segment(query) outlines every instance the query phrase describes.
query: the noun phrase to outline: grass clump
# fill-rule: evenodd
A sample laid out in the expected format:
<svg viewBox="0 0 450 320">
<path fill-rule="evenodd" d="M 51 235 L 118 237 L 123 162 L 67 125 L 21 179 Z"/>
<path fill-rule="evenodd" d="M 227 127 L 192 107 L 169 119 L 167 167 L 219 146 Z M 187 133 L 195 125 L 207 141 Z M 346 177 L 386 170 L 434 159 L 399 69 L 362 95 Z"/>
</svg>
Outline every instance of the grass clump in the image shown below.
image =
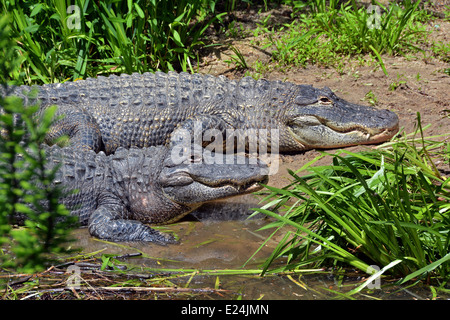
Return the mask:
<svg viewBox="0 0 450 320">
<path fill-rule="evenodd" d="M 266 228 L 276 228 L 274 232 L 289 230 L 264 265 L 266 271 L 274 260 L 283 256 L 288 258 L 285 269 L 295 269 L 304 265 L 325 266 L 353 266 L 367 273 L 370 264 L 381 268 L 389 266 L 387 272 L 405 282 L 414 278 L 435 282 L 445 285 L 450 277 L 450 178 L 442 175 L 435 165 L 437 155 L 449 160 L 448 144 L 432 138 L 424 138 L 420 122 L 417 131 L 402 138 L 398 137 L 376 149 L 359 153 L 342 150 L 333 155 L 325 153 L 296 172 L 290 171 L 294 181 L 283 189 L 267 187 L 272 193 L 265 199 L 268 204 L 257 210 L 276 219 Z M 320 157 L 333 157 L 333 165 L 312 167 Z"/>
<path fill-rule="evenodd" d="M 27 76 L 23 79 L 26 84 L 59 82 L 107 73 L 128 73 L 160 70 L 165 71 L 177 69 L 192 70 L 191 60 L 197 58 L 194 49 L 203 44 L 200 38 L 208 25 L 215 19 L 210 17 L 214 10 L 215 2 L 204 0 L 169 1 L 141 0 L 120 1 L 110 0 L 99 1 L 77 0 L 73 2 L 52 0 L 43 2 L 18 0 L 14 1 L 0 0 L 1 16 L 9 12 L 10 18 L 9 26 L 21 59 L 21 68 Z"/>
<path fill-rule="evenodd" d="M 315 0 L 296 5 L 294 0 L 292 6 L 298 11 L 299 19 L 285 25 L 276 31 L 269 32 L 266 47 L 273 48 L 273 59 L 284 65 L 303 66 L 310 64 L 343 68 L 345 61 L 341 58 L 369 54 L 373 55 L 384 69 L 381 54 L 397 55 L 420 50 L 420 46 L 425 40 L 426 31 L 423 25 L 418 20 L 422 18 L 421 12 L 418 8 L 420 1 L 415 2 L 403 1 L 403 5 L 394 3 L 387 7 L 379 5 L 368 8 L 362 6 L 358 7 L 355 1 L 340 2 L 334 1 Z"/>
</svg>

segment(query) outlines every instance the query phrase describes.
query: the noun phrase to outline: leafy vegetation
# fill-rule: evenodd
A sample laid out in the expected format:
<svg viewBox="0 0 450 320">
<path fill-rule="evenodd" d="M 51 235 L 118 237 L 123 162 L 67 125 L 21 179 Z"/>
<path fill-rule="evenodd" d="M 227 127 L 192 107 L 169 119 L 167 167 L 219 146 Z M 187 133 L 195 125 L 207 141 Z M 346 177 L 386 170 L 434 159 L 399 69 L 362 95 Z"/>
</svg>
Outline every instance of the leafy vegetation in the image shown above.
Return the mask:
<svg viewBox="0 0 450 320">
<path fill-rule="evenodd" d="M 308 64 L 316 64 L 326 66 L 332 66 L 342 69 L 346 61 L 341 58 L 369 54 L 373 55 L 379 62 L 385 73 L 387 74 L 381 56 L 383 54 L 394 55 L 420 51 L 420 44 L 424 43 L 427 32 L 419 20 L 423 17 L 422 11 L 418 10 L 419 2 L 402 1 L 403 5 L 391 3 L 389 7 L 385 7 L 378 3 L 372 7 L 357 6 L 355 1 L 340 2 L 336 1 L 314 0 L 316 1 L 303 2 L 293 1 L 294 10 L 298 11 L 299 19 L 276 29 L 264 28 L 267 35 L 265 47 L 273 48 L 273 59 L 286 66 L 304 66 Z"/>
<path fill-rule="evenodd" d="M 331 264 L 352 266 L 366 272 L 371 264 L 381 268 L 389 266 L 389 273 L 405 282 L 412 279 L 433 280 L 444 285 L 449 280 L 450 268 L 450 178 L 442 175 L 435 165 L 436 157 L 450 158 L 448 143 L 435 139 L 443 137 L 424 138 L 420 124 L 415 132 L 396 139 L 373 150 L 357 153 L 343 150 L 331 155 L 324 152 L 321 156 L 295 172 L 290 171 L 294 181 L 283 189 L 267 187 L 272 193 L 265 199 L 267 203 L 258 211 L 273 217 L 277 220 L 263 228 L 276 228 L 276 232 L 282 231 L 286 234 L 263 267 L 266 271 L 274 260 L 283 256 L 288 258 L 285 270 L 291 270 L 307 265 L 317 267 Z M 312 166 L 319 158 L 332 156 L 334 164 L 325 166 Z M 282 210 L 279 215 L 275 210 Z"/>
<path fill-rule="evenodd" d="M 207 47 L 205 39 L 206 30 L 214 23 L 221 21 L 223 16 L 235 10 L 239 3 L 252 4 L 247 1 L 190 0 L 176 1 L 133 0 L 125 1 L 106 0 L 102 1 L 77 0 L 73 2 L 51 0 L 45 1 L 19 0 L 13 1 L 1 0 L 2 15 L 8 14 L 17 55 L 20 59 L 21 75 L 16 71 L 8 77 L 17 83 L 38 84 L 74 80 L 100 74 L 179 70 L 194 72 L 194 62 L 200 58 L 198 49 Z M 300 1 L 272 1 L 276 4 L 283 3 L 291 5 L 297 18 L 280 28 L 261 25 L 258 33 L 263 33 L 267 40 L 265 46 L 273 48 L 273 59 L 286 66 L 303 66 L 307 64 L 317 64 L 342 68 L 345 62 L 341 57 L 369 54 L 373 55 L 383 68 L 382 54 L 400 54 L 420 50 L 420 45 L 426 41 L 426 32 L 421 22 L 427 20 L 426 12 L 419 9 L 420 1 L 398 1 L 385 7 L 378 3 L 371 11 L 353 1 L 320 0 Z M 445 58 L 446 44 L 432 46 L 432 50 L 436 56 Z M 225 32 L 237 35 L 244 33 L 244 29 L 237 30 L 233 21 Z M 238 56 L 239 67 L 246 66 L 245 62 Z M 270 1 L 263 1 L 263 9 L 267 10 Z"/>
<path fill-rule="evenodd" d="M 62 195 L 62 191 L 52 185 L 56 169 L 49 171 L 45 169 L 46 157 L 40 146 L 52 121 L 55 108 L 49 108 L 42 116 L 42 120 L 38 126 L 32 119 L 39 106 L 24 107 L 19 99 L 14 97 L 0 97 L 0 103 L 2 110 L 0 117 L 0 128 L 2 129 L 0 137 L 0 245 L 4 247 L 0 260 L 2 268 L 13 268 L 20 271 L 31 272 L 42 270 L 51 259 L 47 255 L 51 253 L 58 253 L 66 251 L 62 245 L 67 241 L 69 225 L 74 223 L 66 209 L 58 203 L 58 198 Z M 8 29 L 3 16 L 0 20 L 0 43 L 1 47 L 0 68 L 5 74 L 12 73 L 17 67 L 12 45 L 8 37 Z M 26 217 L 25 223 L 28 228 L 14 229 L 11 225 Z M 11 246 L 10 252 L 6 248 L 5 243 Z"/>
<path fill-rule="evenodd" d="M 203 44 L 200 38 L 206 28 L 214 19 L 208 18 L 208 13 L 214 11 L 215 2 L 206 0 L 164 1 L 146 1 L 142 0 L 118 1 L 111 0 L 101 1 L 77 0 L 71 5 L 71 1 L 29 1 L 23 0 L 11 1 L 1 0 L 2 12 L 8 12 L 12 16 L 10 24 L 21 60 L 21 68 L 25 74 L 25 83 L 48 83 L 87 77 L 107 73 L 127 73 L 160 70 L 164 71 L 177 69 L 192 70 L 191 60 L 195 59 L 194 48 Z"/>
</svg>

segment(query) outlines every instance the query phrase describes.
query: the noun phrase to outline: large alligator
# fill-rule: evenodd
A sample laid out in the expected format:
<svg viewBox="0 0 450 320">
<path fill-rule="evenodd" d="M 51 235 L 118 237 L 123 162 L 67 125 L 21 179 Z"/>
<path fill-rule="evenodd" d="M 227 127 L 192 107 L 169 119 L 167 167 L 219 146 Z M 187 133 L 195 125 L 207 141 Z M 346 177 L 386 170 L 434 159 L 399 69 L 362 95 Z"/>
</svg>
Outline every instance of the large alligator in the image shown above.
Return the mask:
<svg viewBox="0 0 450 320">
<path fill-rule="evenodd" d="M 27 86 L 0 88 L 0 95 L 19 95 L 27 105 L 39 102 L 43 108 L 55 104 L 59 106 L 59 113 L 66 116 L 54 125 L 47 138 L 47 143 L 52 144 L 59 136 L 68 135 L 73 146 L 98 151 L 102 150 L 111 155 L 119 147 L 144 147 L 167 144 L 173 136 L 174 131 L 186 129 L 189 134 L 193 134 L 196 123 L 202 124 L 202 132 L 211 128 L 224 133 L 227 129 L 276 129 L 279 137 L 279 152 L 296 152 L 314 148 L 332 148 L 352 145 L 377 143 L 387 140 L 398 131 L 398 116 L 393 112 L 350 103 L 338 97 L 328 88 L 318 89 L 308 85 L 299 85 L 279 81 L 255 80 L 249 77 L 237 81 L 229 80 L 223 76 L 217 77 L 207 75 L 167 72 L 150 73 L 103 77 L 59 84 L 35 86 L 38 95 L 33 98 L 28 97 L 32 88 Z M 270 149 L 272 136 L 268 130 L 267 142 Z"/>
<path fill-rule="evenodd" d="M 91 235 L 103 239 L 115 241 L 150 241 L 162 244 L 174 242 L 173 236 L 158 232 L 146 224 L 161 224 L 174 222 L 200 206 L 204 203 L 256 191 L 262 187 L 259 183 L 266 183 L 268 166 L 259 160 L 247 158 L 235 155 L 214 155 L 222 157 L 221 162 L 209 163 L 198 158 L 193 162 L 189 160 L 175 164 L 172 159 L 169 148 L 165 146 L 143 148 L 117 149 L 115 154 L 107 156 L 104 152 L 96 153 L 91 150 L 81 152 L 70 147 L 45 146 L 48 169 L 59 165 L 54 182 L 68 193 L 61 201 L 79 220 L 80 225 L 87 226 Z M 19 216 L 18 223 L 23 222 L 25 216 Z M 69 192 L 75 189 L 79 192 Z"/>
</svg>

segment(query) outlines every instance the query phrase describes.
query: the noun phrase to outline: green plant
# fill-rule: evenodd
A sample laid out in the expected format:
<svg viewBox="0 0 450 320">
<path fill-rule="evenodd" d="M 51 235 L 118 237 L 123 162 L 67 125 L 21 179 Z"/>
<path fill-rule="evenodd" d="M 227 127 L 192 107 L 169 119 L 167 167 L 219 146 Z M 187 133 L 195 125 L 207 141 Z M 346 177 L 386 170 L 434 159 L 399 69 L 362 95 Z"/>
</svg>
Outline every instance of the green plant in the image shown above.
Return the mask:
<svg viewBox="0 0 450 320">
<path fill-rule="evenodd" d="M 10 17 L 7 15 L 0 15 L 0 84 L 4 84 L 10 82 L 17 84 L 21 82 L 21 77 L 24 75 L 19 72 L 18 66 L 23 62 L 23 58 L 17 54 L 17 48 L 13 42 L 10 38 L 10 29 L 8 25 L 10 21 Z M 17 81 L 15 83 L 13 79 Z"/>
<path fill-rule="evenodd" d="M 15 97 L 0 97 L 0 105 L 2 109 L 0 116 L 0 126 L 1 130 L 0 139 L 0 244 L 10 243 L 12 255 L 4 254 L 0 257 L 3 268 L 15 268 L 20 271 L 31 272 L 42 270 L 51 259 L 47 254 L 67 252 L 63 246 L 68 240 L 69 226 L 73 224 L 74 220 L 63 206 L 57 203 L 63 192 L 52 184 L 57 168 L 49 171 L 45 167 L 46 160 L 44 152 L 40 146 L 52 121 L 56 109 L 52 107 L 48 108 L 41 116 L 41 120 L 38 126 L 34 120 L 35 114 L 40 107 L 36 106 L 24 107 L 21 100 Z M 6 17 L 0 17 L 0 50 L 3 54 L 0 58 L 0 68 L 3 72 L 1 86 L 8 76 L 15 73 L 20 59 L 15 56 L 15 49 L 9 37 Z M 27 228 L 15 229 L 10 226 L 18 220 L 24 220 Z"/>
<path fill-rule="evenodd" d="M 1 180 L 0 187 L 0 222 L 2 226 L 3 242 L 8 242 L 8 234 L 12 239 L 12 251 L 17 259 L 5 261 L 3 267 L 15 267 L 25 272 L 32 272 L 43 269 L 51 259 L 46 254 L 66 252 L 63 246 L 68 240 L 68 233 L 75 222 L 74 217 L 70 217 L 68 210 L 57 202 L 63 195 L 63 191 L 52 184 L 57 168 L 49 171 L 45 168 L 46 159 L 44 151 L 40 148 L 40 144 L 43 139 L 52 120 L 56 108 L 49 108 L 42 117 L 41 126 L 34 125 L 33 117 L 38 107 L 24 107 L 19 99 L 9 98 L 2 99 L 0 101 L 4 112 L 0 117 L 0 125 L 3 129 L 0 145 L 1 160 L 0 167 Z M 21 220 L 25 219 L 25 228 L 13 229 L 9 226 L 15 223 L 16 219 Z"/>
<path fill-rule="evenodd" d="M 256 211 L 275 217 L 275 222 L 264 228 L 276 228 L 273 234 L 284 230 L 285 235 L 263 267 L 267 270 L 273 261 L 282 256 L 287 257 L 286 269 L 295 269 L 307 265 L 319 266 L 340 264 L 351 265 L 367 273 L 368 265 L 375 264 L 381 268 L 389 266 L 389 273 L 406 281 L 416 278 L 433 280 L 444 285 L 449 280 L 450 264 L 450 179 L 441 175 L 434 163 L 436 157 L 449 157 L 445 142 L 424 137 L 419 115 L 418 128 L 413 134 L 398 137 L 374 150 L 358 153 L 342 150 L 332 155 L 333 165 L 312 167 L 319 158 L 331 156 L 326 153 L 294 172 L 290 171 L 294 181 L 284 188 L 266 187 L 272 193 L 264 199 L 268 203 Z M 275 210 L 281 210 L 284 214 L 278 214 Z"/>
<path fill-rule="evenodd" d="M 227 38 L 228 37 L 236 39 L 245 38 L 249 32 L 240 22 L 238 26 L 238 23 L 235 20 L 231 21 L 226 31 Z"/>
<path fill-rule="evenodd" d="M 11 13 L 10 25 L 18 52 L 23 58 L 21 69 L 26 73 L 25 80 L 26 84 L 60 82 L 69 79 L 73 80 L 103 73 L 127 73 L 160 70 L 166 71 L 175 69 L 192 70 L 191 60 L 196 57 L 195 49 L 203 44 L 201 37 L 206 29 L 219 15 L 209 18 L 215 9 L 215 2 L 207 0 L 162 1 L 144 0 L 117 1 L 113 0 L 97 1 L 81 0 L 71 1 L 26 1 L 22 0 L 12 1 L 0 0 L 1 11 Z"/>
<path fill-rule="evenodd" d="M 274 60 L 278 61 L 284 64 L 290 64 L 302 66 L 306 64 L 316 64 L 328 66 L 341 66 L 345 57 L 371 54 L 376 56 L 385 74 L 387 74 L 382 58 L 382 54 L 403 54 L 407 52 L 420 50 L 419 44 L 424 41 L 425 28 L 416 21 L 420 1 L 413 3 L 405 3 L 404 8 L 397 4 L 392 4 L 389 8 L 378 6 L 374 12 L 362 7 L 358 9 L 354 1 L 345 2 L 316 0 L 308 2 L 310 7 L 310 13 L 301 13 L 298 20 L 284 26 L 276 31 L 283 36 L 275 36 L 275 32 L 269 33 L 267 46 L 271 46 L 275 49 L 273 53 Z"/>
<path fill-rule="evenodd" d="M 370 90 L 366 95 L 365 94 L 364 100 L 370 104 L 370 105 L 375 106 L 378 102 L 376 95 Z"/>
<path fill-rule="evenodd" d="M 235 64 L 237 70 L 243 70 L 248 69 L 248 66 L 244 56 L 243 55 L 240 51 L 239 49 L 232 45 L 229 45 L 229 49 L 233 51 L 234 55 L 233 54 L 230 58 L 230 60 L 225 60 L 223 61 L 229 64 L 233 63 L 234 64 Z"/>
<path fill-rule="evenodd" d="M 397 81 L 393 81 L 389 86 L 389 90 L 392 91 L 394 91 L 399 87 L 404 84 L 406 84 L 406 80 L 402 80 L 400 79 L 404 79 L 404 75 L 397 74 Z M 417 73 L 416 79 L 420 80 L 420 75 L 418 74 Z"/>
<path fill-rule="evenodd" d="M 445 43 L 441 41 L 436 42 L 438 43 L 434 42 L 433 41 L 432 45 L 431 49 L 435 55 L 436 56 L 443 60 L 445 62 L 450 62 L 450 42 Z"/>
</svg>

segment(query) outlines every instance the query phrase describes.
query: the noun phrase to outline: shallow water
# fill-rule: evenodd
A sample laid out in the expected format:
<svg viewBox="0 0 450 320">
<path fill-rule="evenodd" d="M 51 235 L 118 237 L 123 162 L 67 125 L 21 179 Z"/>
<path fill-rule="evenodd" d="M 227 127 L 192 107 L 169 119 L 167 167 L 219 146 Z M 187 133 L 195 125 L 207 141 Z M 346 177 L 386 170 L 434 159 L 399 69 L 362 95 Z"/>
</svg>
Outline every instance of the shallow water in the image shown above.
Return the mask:
<svg viewBox="0 0 450 320">
<path fill-rule="evenodd" d="M 133 259 L 133 263 L 139 262 L 148 267 L 175 268 L 216 269 L 235 269 L 241 267 L 260 246 L 270 231 L 262 232 L 256 230 L 266 224 L 267 220 L 262 218 L 246 220 L 242 218 L 233 219 L 228 215 L 226 220 L 199 218 L 189 216 L 177 223 L 165 226 L 155 227 L 162 232 L 174 233 L 180 243 L 162 246 L 150 243 L 114 243 L 103 241 L 90 237 L 86 228 L 79 229 L 73 232 L 76 238 L 75 247 L 82 247 L 84 252 L 92 252 L 103 249 L 107 249 L 102 253 L 114 253 L 119 255 L 141 251 L 143 255 L 155 258 L 138 259 Z M 249 261 L 249 265 L 254 267 L 269 255 L 275 243 L 271 240 L 254 258 Z"/>
<path fill-rule="evenodd" d="M 161 231 L 175 233 L 179 239 L 179 243 L 165 246 L 140 243 L 112 243 L 95 239 L 89 236 L 87 229 L 79 229 L 73 232 L 76 239 L 74 246 L 83 248 L 83 252 L 89 253 L 104 249 L 103 253 L 111 253 L 118 255 L 141 253 L 140 257 L 124 259 L 124 263 L 134 266 L 133 272 L 150 272 L 147 268 L 168 269 L 187 269 L 210 270 L 240 269 L 245 264 L 244 269 L 256 269 L 269 257 L 277 243 L 278 238 L 268 241 L 254 257 L 251 257 L 272 231 L 271 230 L 257 231 L 269 221 L 262 216 L 250 220 L 246 220 L 248 210 L 245 208 L 251 207 L 253 199 L 243 198 L 247 202 L 218 205 L 207 207 L 180 222 L 162 227 Z M 190 280 L 190 276 L 178 279 L 178 285 L 183 286 L 189 281 L 189 288 L 214 288 L 218 277 L 220 282 L 220 288 L 230 291 L 219 295 L 212 295 L 210 299 L 233 299 L 239 297 L 250 300 L 257 299 L 332 299 L 338 297 L 337 292 L 348 292 L 364 280 L 364 274 L 349 271 L 343 275 L 337 275 L 330 272 L 311 272 L 303 274 L 260 276 L 256 274 L 246 275 L 197 275 Z M 429 299 L 431 295 L 430 290 L 416 286 L 409 290 L 391 286 L 387 281 L 365 295 L 355 295 L 359 299 L 368 299 L 372 297 L 380 299 Z M 450 298 L 439 294 L 439 298 Z"/>
</svg>

